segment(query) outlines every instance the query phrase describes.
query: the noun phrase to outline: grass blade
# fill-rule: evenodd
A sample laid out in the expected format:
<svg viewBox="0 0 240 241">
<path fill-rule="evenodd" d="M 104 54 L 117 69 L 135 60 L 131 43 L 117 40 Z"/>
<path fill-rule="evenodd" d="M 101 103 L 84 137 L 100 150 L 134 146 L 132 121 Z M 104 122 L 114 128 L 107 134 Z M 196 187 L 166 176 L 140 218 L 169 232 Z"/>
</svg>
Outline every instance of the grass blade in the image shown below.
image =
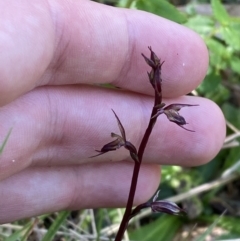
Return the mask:
<svg viewBox="0 0 240 241">
<path fill-rule="evenodd" d="M 43 238 L 42 241 L 46 241 L 53 240 L 53 238 L 56 234 L 60 227 L 66 219 L 68 216 L 70 212 L 71 211 L 64 211 L 60 212 L 55 220 L 50 227 L 48 231 Z"/>
<path fill-rule="evenodd" d="M 12 131 L 12 128 L 9 129 L 11 130 L 9 130 L 7 135 L 4 140 L 0 148 L 0 155 L 1 155 L 4 148 L 7 142 Z"/>
<path fill-rule="evenodd" d="M 198 238 L 197 237 L 196 241 L 202 241 L 206 240 L 206 237 L 210 234 L 211 234 L 213 230 L 216 226 L 222 217 L 225 213 L 227 211 L 224 211 L 219 217 L 219 218 L 215 220 L 213 224 L 211 224 L 209 228 Z"/>
</svg>

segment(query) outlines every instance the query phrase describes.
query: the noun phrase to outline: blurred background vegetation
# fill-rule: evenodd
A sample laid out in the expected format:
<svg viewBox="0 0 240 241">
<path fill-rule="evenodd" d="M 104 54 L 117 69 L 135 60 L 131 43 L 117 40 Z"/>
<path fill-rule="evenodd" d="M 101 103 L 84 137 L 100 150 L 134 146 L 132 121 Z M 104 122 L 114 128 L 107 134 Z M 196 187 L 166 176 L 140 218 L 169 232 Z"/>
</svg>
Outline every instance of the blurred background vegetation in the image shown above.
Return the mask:
<svg viewBox="0 0 240 241">
<path fill-rule="evenodd" d="M 188 217 L 179 217 L 163 215 L 152 215 L 149 210 L 143 212 L 133 220 L 125 236 L 125 240 L 148 241 L 172 241 L 229 240 L 240 239 L 240 150 L 239 146 L 240 126 L 240 0 L 226 0 L 222 2 L 215 0 L 210 1 L 204 0 L 109 0 L 99 0 L 98 2 L 110 5 L 144 10 L 166 18 L 189 27 L 201 35 L 209 49 L 210 63 L 207 75 L 202 84 L 190 94 L 210 98 L 219 105 L 225 115 L 227 128 L 227 137 L 220 153 L 208 164 L 193 168 L 184 168 L 176 166 L 164 166 L 162 172 L 161 199 L 170 199 L 188 210 Z M 65 211 L 24 220 L 8 224 L 0 225 L 0 240 L 45 240 L 113 240 L 124 210 L 120 209 L 97 209 L 99 210 Z"/>
</svg>

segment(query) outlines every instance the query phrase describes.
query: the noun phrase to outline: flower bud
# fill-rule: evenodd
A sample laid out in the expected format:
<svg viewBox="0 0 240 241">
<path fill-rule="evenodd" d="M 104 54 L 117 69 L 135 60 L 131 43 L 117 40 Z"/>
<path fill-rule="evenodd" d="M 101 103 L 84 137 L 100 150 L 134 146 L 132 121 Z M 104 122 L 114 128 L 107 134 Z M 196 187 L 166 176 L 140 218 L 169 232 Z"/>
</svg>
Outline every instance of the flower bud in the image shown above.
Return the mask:
<svg viewBox="0 0 240 241">
<path fill-rule="evenodd" d="M 163 103 L 160 105 L 155 107 L 158 108 L 158 112 L 152 118 L 158 117 L 159 115 L 163 113 L 167 116 L 168 120 L 175 123 L 182 128 L 188 131 L 193 132 L 195 131 L 191 130 L 190 130 L 182 126 L 188 124 L 185 120 L 178 112 L 181 108 L 186 107 L 197 106 L 199 105 L 181 104 L 172 104 L 165 107 L 164 108 L 165 104 Z"/>
<path fill-rule="evenodd" d="M 153 201 L 150 205 L 153 212 L 156 213 L 160 213 L 158 212 L 165 213 L 173 215 L 179 215 L 186 214 L 186 211 L 178 206 L 178 205 L 170 201 L 166 200 L 155 200 L 158 198 L 159 190 L 155 196 L 154 195 Z"/>
<path fill-rule="evenodd" d="M 161 81 L 162 83 L 161 74 L 161 68 L 164 61 L 162 63 L 161 61 L 152 50 L 151 47 L 148 47 L 151 53 L 150 58 L 151 59 L 147 58 L 143 53 L 142 55 L 144 58 L 146 62 L 152 69 L 150 73 L 148 73 L 148 75 L 150 82 L 152 85 L 158 96 L 161 98 L 162 96 Z"/>
</svg>

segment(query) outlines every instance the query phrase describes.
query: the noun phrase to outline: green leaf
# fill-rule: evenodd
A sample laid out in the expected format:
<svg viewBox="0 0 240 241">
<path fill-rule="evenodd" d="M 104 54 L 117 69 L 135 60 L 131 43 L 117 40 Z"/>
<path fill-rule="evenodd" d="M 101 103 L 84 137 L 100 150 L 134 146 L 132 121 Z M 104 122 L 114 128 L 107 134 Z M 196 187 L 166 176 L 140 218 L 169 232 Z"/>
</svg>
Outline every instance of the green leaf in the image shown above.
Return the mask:
<svg viewBox="0 0 240 241">
<path fill-rule="evenodd" d="M 218 103 L 219 104 L 221 104 L 227 100 L 229 100 L 228 99 L 230 95 L 229 89 L 228 89 L 220 83 L 222 78 L 221 75 L 215 70 L 216 71 L 211 70 L 209 74 L 207 75 L 202 83 L 197 89 L 201 95 L 214 101 Z"/>
<path fill-rule="evenodd" d="M 207 93 L 205 97 L 210 99 L 214 101 L 218 104 L 220 105 L 222 104 L 229 99 L 230 95 L 230 93 L 229 89 L 224 86 L 221 83 L 217 88 L 212 91 L 208 93 Z"/>
<path fill-rule="evenodd" d="M 236 225 L 239 221 L 239 217 L 226 216 L 222 216 L 222 218 L 220 218 L 220 220 L 218 220 L 218 227 L 220 227 L 224 228 L 224 229 L 234 233 L 238 234 L 238 238 L 240 234 L 240 225 Z M 199 217 L 199 221 L 204 222 L 210 223 L 219 218 L 219 216 L 213 215 L 207 215 Z"/>
<path fill-rule="evenodd" d="M 221 81 L 221 76 L 218 74 L 214 72 L 211 72 L 211 73 L 207 75 L 202 83 L 198 88 L 198 90 L 205 94 L 208 92 L 210 92 L 216 88 L 217 88 L 217 87 Z"/>
<path fill-rule="evenodd" d="M 234 107 L 232 104 L 228 103 L 227 103 L 223 105 L 222 108 L 224 115 L 228 121 L 238 128 L 239 130 L 240 128 L 240 113 L 239 108 Z"/>
<path fill-rule="evenodd" d="M 184 23 L 187 21 L 187 17 L 175 7 L 171 4 L 168 2 L 164 0 L 151 0 L 153 1 L 145 0 L 137 0 L 136 5 L 137 9 L 143 10 L 160 16 L 176 22 L 179 23 Z"/>
<path fill-rule="evenodd" d="M 239 74 L 240 76 L 240 58 L 235 56 L 233 56 L 230 61 L 230 65 L 233 71 Z"/>
<path fill-rule="evenodd" d="M 63 211 L 61 212 L 60 212 L 55 220 L 50 227 L 48 231 L 43 238 L 42 241 L 46 241 L 53 240 L 53 239 L 60 227 L 66 219 L 68 216 L 70 212 L 71 211 Z"/>
<path fill-rule="evenodd" d="M 131 8 L 132 3 L 133 5 L 134 0 L 119 0 L 117 4 L 118 7 L 129 8 Z"/>
<path fill-rule="evenodd" d="M 223 213 L 219 218 L 215 220 L 213 224 L 209 226 L 209 227 L 200 237 L 195 240 L 198 241 L 205 241 L 208 235 L 212 233 L 213 229 L 217 226 L 218 223 L 221 219 L 223 215 Z"/>
<path fill-rule="evenodd" d="M 232 241 L 230 240 L 235 241 L 239 240 L 239 234 L 233 233 L 227 233 L 229 234 L 225 234 L 221 235 L 215 239 L 215 241 L 219 240 L 220 241 L 225 241 L 223 240 L 228 241 Z"/>
<path fill-rule="evenodd" d="M 229 14 L 228 14 L 226 10 L 221 3 L 220 0 L 211 0 L 212 10 L 213 8 L 213 13 L 216 19 L 223 25 L 228 25 L 228 24 L 230 20 Z"/>
<path fill-rule="evenodd" d="M 227 44 L 231 46 L 234 50 L 240 50 L 240 31 L 234 30 L 233 28 L 229 27 L 223 27 L 219 29 L 219 33 L 220 33 L 222 38 L 224 39 Z"/>
<path fill-rule="evenodd" d="M 97 209 L 96 212 L 96 214 L 95 219 L 96 217 L 96 222 L 97 236 L 96 241 L 100 241 L 100 232 L 103 226 L 104 221 L 105 213 L 106 210 L 99 208 L 101 209 Z"/>
<path fill-rule="evenodd" d="M 210 65 L 214 67 L 217 71 L 224 69 L 226 69 L 227 65 L 226 59 L 230 59 L 231 55 L 231 51 L 225 46 L 217 40 L 212 38 L 210 39 L 206 39 L 206 43 L 208 47 L 209 51 L 210 61 Z"/>
<path fill-rule="evenodd" d="M 4 140 L 0 148 L 0 155 L 1 155 L 6 144 L 12 131 L 12 128 L 9 129 L 11 130 L 9 130 L 7 135 Z"/>
<path fill-rule="evenodd" d="M 237 163 L 240 159 L 240 148 L 232 148 L 229 150 L 229 154 L 226 159 L 224 165 L 225 169 L 226 167 L 229 168 L 233 166 L 233 165 Z M 239 173 L 240 170 L 238 168 L 237 172 Z"/>
<path fill-rule="evenodd" d="M 188 19 L 187 23 L 184 25 L 190 28 L 198 33 L 203 36 L 204 36 L 210 33 L 215 29 L 215 25 L 213 19 L 207 16 L 197 15 Z"/>
<path fill-rule="evenodd" d="M 181 226 L 182 221 L 180 217 L 171 216 L 167 215 L 162 215 L 162 216 L 157 219 L 157 220 L 146 225 L 135 231 L 131 232 L 129 232 L 130 238 L 132 240 L 138 240 L 151 241 L 155 240 L 160 241 L 172 241 L 178 230 Z"/>
<path fill-rule="evenodd" d="M 227 155 L 222 152 L 220 152 L 214 159 L 207 163 L 203 165 L 199 166 L 195 168 L 199 173 L 202 177 L 202 183 L 205 183 L 211 181 L 217 177 L 218 177 L 219 173 L 215 170 L 219 170 L 220 169 L 222 165 L 221 160 Z"/>
</svg>

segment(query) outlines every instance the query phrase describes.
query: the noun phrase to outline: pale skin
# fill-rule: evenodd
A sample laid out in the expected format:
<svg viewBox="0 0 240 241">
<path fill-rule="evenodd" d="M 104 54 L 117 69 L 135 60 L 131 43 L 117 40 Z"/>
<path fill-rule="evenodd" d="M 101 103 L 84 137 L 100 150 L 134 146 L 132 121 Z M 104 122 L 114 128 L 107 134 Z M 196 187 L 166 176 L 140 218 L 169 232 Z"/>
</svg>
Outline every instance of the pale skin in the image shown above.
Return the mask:
<svg viewBox="0 0 240 241">
<path fill-rule="evenodd" d="M 188 123 L 187 127 L 195 132 L 189 132 L 168 121 L 164 116 L 160 116 L 147 146 L 137 188 L 135 204 L 144 202 L 154 194 L 159 184 L 160 176 L 159 164 L 190 166 L 200 165 L 209 161 L 220 151 L 225 135 L 225 120 L 219 108 L 211 101 L 203 98 L 183 96 L 198 86 L 205 76 L 208 65 L 208 54 L 207 49 L 200 37 L 189 29 L 167 20 L 142 11 L 113 8 L 85 0 L 71 1 L 57 0 L 7 1 L 0 0 L 0 144 L 12 127 L 12 132 L 0 158 L 0 224 L 23 218 L 66 209 L 78 209 L 104 207 L 117 207 L 126 205 L 133 166 L 127 151 L 123 149 L 93 158 L 88 157 L 97 154 L 94 150 L 111 141 L 110 132 L 118 133 L 118 126 L 111 109 L 115 110 L 125 129 L 127 138 L 138 147 L 148 122 L 153 102 L 153 91 L 147 77 L 148 68 L 140 53 L 150 56 L 147 46 L 151 46 L 156 54 L 165 62 L 162 68 L 163 88 L 164 103 L 177 103 L 198 104 L 198 107 L 185 108 L 180 112 Z M 87 85 L 88 84 L 110 83 L 124 89 L 120 91 Z"/>
</svg>

